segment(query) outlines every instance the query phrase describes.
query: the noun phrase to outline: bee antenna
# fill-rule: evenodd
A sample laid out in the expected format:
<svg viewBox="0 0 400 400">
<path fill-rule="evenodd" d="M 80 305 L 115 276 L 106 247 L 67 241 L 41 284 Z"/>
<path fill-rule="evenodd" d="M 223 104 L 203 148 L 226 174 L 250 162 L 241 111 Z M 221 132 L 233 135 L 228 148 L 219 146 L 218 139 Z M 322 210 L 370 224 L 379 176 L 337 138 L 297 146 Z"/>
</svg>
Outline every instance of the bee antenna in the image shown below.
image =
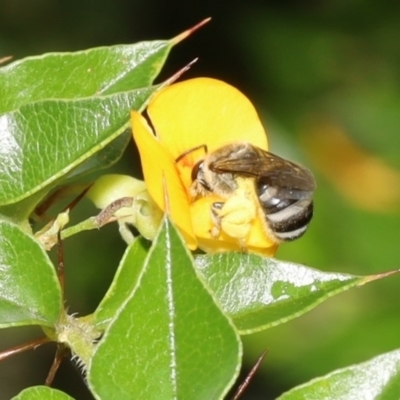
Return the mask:
<svg viewBox="0 0 400 400">
<path fill-rule="evenodd" d="M 187 155 L 199 149 L 204 148 L 206 154 L 207 152 L 208 154 L 208 149 L 207 145 L 203 144 L 198 146 L 197 146 L 190 149 L 186 151 L 179 156 L 175 159 L 175 163 L 177 163 L 183 158 Z"/>
</svg>

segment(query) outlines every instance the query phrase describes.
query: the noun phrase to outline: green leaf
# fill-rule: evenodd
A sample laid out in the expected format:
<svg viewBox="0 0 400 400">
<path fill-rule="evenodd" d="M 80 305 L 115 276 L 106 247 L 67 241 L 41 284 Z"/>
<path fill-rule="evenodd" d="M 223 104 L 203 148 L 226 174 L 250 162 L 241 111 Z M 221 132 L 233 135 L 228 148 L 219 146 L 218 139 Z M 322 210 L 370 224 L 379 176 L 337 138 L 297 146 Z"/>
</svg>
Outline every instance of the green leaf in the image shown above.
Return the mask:
<svg viewBox="0 0 400 400">
<path fill-rule="evenodd" d="M 74 99 L 115 93 L 149 86 L 160 71 L 172 46 L 172 41 L 152 41 L 128 45 L 122 45 L 96 48 L 73 53 L 51 53 L 40 56 L 26 58 L 0 68 L 0 114 L 17 109 L 26 104 L 48 99 Z"/>
<path fill-rule="evenodd" d="M 122 304 L 128 297 L 137 284 L 142 270 L 142 266 L 147 256 L 150 246 L 150 242 L 139 236 L 126 250 L 112 283 L 106 294 L 96 310 L 94 314 L 94 322 L 98 328 L 106 327 L 112 319 Z"/>
<path fill-rule="evenodd" d="M 196 263 L 199 272 L 215 295 L 225 312 L 232 317 L 234 323 L 241 334 L 246 334 L 275 326 L 303 314 L 330 297 L 362 283 L 370 278 L 361 277 L 344 274 L 323 272 L 304 266 L 268 258 L 264 258 L 253 254 L 231 253 L 225 253 L 214 255 L 205 255 L 196 257 Z"/>
<path fill-rule="evenodd" d="M 73 398 L 62 392 L 58 390 L 45 386 L 34 386 L 36 387 L 31 387 L 24 390 L 10 400 L 74 400 Z"/>
<path fill-rule="evenodd" d="M 22 231 L 18 226 L 6 221 L 0 221 L 0 327 L 6 327 L 35 324 L 52 327 L 57 321 L 63 306 L 60 286 L 53 266 L 46 253 L 35 239 Z"/>
<path fill-rule="evenodd" d="M 68 184 L 68 181 L 73 181 L 82 176 L 94 171 L 107 168 L 111 166 L 119 160 L 132 139 L 132 133 L 130 129 L 128 129 L 111 142 L 104 148 L 99 151 L 75 168 L 67 175 L 63 179 L 63 184 Z"/>
<path fill-rule="evenodd" d="M 117 312 L 112 322 L 99 343 L 88 369 L 88 382 L 97 399 L 122 399 L 215 399 L 220 398 L 225 394 L 237 375 L 241 356 L 241 344 L 231 323 L 221 312 L 195 272 L 192 259 L 175 228 L 166 219 L 158 236 L 155 240 L 143 266 L 140 277 L 128 299 Z"/>
<path fill-rule="evenodd" d="M 17 222 L 26 219 L 40 199 L 63 177 L 68 174 L 68 179 L 108 166 L 119 159 L 130 138 L 129 134 L 121 135 L 129 125 L 129 110 L 142 108 L 155 89 L 149 87 L 159 72 L 174 42 L 170 41 L 141 42 L 137 44 L 98 48 L 74 53 L 52 53 L 15 62 L 0 69 L 0 114 L 0 170 L 0 205 L 19 204 L 15 207 L 5 207 L 1 212 Z M 112 147 L 103 149 L 111 142 Z M 31 197 L 40 191 L 40 196 Z M 22 201 L 28 197 L 33 201 Z"/>
<path fill-rule="evenodd" d="M 33 194 L 69 172 L 96 152 L 103 148 L 127 128 L 129 120 L 129 110 L 134 109 L 139 109 L 153 92 L 155 88 L 144 88 L 116 94 L 109 96 L 65 101 L 61 100 L 48 100 L 23 106 L 17 111 L 11 112 L 0 117 L 0 124 L 4 129 L 0 132 L 3 142 L 0 148 L 0 204 L 8 204 L 17 202 Z"/>
<path fill-rule="evenodd" d="M 305 384 L 293 389 L 279 397 L 280 400 L 344 400 L 361 399 L 398 400 L 400 397 L 400 349 L 395 351 L 381 355 L 366 362 L 337 370 L 323 377 L 315 379 Z"/>
</svg>

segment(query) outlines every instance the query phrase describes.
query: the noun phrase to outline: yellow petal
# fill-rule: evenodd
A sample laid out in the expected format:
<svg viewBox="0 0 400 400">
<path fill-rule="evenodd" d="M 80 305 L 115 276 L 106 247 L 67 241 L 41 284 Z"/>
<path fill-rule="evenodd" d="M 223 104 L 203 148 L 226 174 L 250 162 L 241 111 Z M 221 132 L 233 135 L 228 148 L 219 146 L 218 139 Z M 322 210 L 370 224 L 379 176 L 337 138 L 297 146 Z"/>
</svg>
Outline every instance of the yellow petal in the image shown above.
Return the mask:
<svg viewBox="0 0 400 400">
<path fill-rule="evenodd" d="M 241 251 L 245 250 L 269 256 L 273 256 L 278 246 L 267 234 L 264 227 L 264 223 L 259 216 L 253 221 L 252 229 L 244 244 L 223 232 L 216 238 L 211 235 L 211 231 L 214 226 L 211 216 L 211 208 L 213 203 L 222 200 L 217 196 L 210 196 L 198 199 L 190 205 L 190 210 L 195 236 L 197 237 L 199 247 L 205 251 L 211 253 L 223 251 L 230 251 L 234 250 Z"/>
<path fill-rule="evenodd" d="M 160 208 L 165 211 L 169 211 L 171 219 L 181 231 L 184 236 L 189 248 L 194 249 L 198 246 L 194 235 L 190 217 L 189 202 L 186 191 L 180 179 L 174 164 L 174 161 L 164 147 L 161 145 L 152 132 L 145 119 L 138 113 L 134 111 L 131 114 L 133 136 L 140 154 L 142 167 L 145 180 L 149 194 Z M 165 181 L 168 200 L 168 204 L 169 210 L 166 210 L 165 203 L 164 183 Z"/>
<path fill-rule="evenodd" d="M 227 201 L 216 196 L 201 198 L 190 204 L 189 189 L 192 183 L 191 174 L 194 166 L 208 154 L 228 144 L 238 142 L 246 142 L 268 151 L 268 145 L 265 131 L 251 102 L 237 89 L 223 82 L 209 78 L 197 78 L 172 85 L 159 91 L 151 101 L 147 109 L 148 115 L 157 137 L 155 138 L 145 119 L 136 113 L 132 113 L 134 137 L 140 151 L 146 183 L 150 185 L 149 192 L 159 206 L 164 209 L 162 175 L 166 176 L 172 219 L 190 240 L 189 247 L 196 248 L 197 241 L 202 249 L 210 252 L 236 250 L 247 250 L 271 256 L 276 252 L 277 244 L 265 229 L 265 222 L 261 213 L 251 216 L 241 208 L 225 211 L 229 214 L 223 222 L 223 229 L 216 239 L 215 234 L 214 224 L 211 211 L 212 203 L 216 201 Z"/>
<path fill-rule="evenodd" d="M 234 142 L 247 142 L 263 149 L 268 150 L 266 134 L 253 105 L 240 91 L 224 82 L 209 78 L 197 78 L 178 83 L 163 89 L 153 98 L 148 108 L 148 113 L 160 140 L 169 151 L 174 160 L 189 150 L 202 145 L 206 145 L 209 153 L 224 145 Z"/>
</svg>

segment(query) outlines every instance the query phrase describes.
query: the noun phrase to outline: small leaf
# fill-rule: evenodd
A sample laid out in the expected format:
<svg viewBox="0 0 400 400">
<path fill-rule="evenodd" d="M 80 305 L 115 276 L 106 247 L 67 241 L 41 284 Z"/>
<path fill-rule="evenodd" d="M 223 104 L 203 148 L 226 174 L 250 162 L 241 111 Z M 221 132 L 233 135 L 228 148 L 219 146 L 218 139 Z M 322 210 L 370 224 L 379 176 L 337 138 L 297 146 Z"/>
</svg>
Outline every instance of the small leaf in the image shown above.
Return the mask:
<svg viewBox="0 0 400 400">
<path fill-rule="evenodd" d="M 74 400 L 73 398 L 62 392 L 58 390 L 45 386 L 34 386 L 36 387 L 31 387 L 24 390 L 10 400 Z"/>
<path fill-rule="evenodd" d="M 10 64 L 0 69 L 0 114 L 17 109 L 26 104 L 48 99 L 75 99 L 115 93 L 149 86 L 158 74 L 172 46 L 172 41 L 152 41 L 128 45 L 95 48 L 73 53 L 51 53 L 40 56 L 26 58 Z"/>
<path fill-rule="evenodd" d="M 109 323 L 123 303 L 128 297 L 137 284 L 142 270 L 142 266 L 147 255 L 151 243 L 140 237 L 138 237 L 126 250 L 112 283 L 106 294 L 94 313 L 94 323 L 100 328 L 109 324 Z"/>
<path fill-rule="evenodd" d="M 0 136 L 3 142 L 0 148 L 0 204 L 4 205 L 17 202 L 33 194 L 69 172 L 96 152 L 103 148 L 126 129 L 129 121 L 129 109 L 139 109 L 153 92 L 155 88 L 145 88 L 103 97 L 67 101 L 57 100 L 48 100 L 23 106 L 17 111 L 11 112 L 0 117 Z"/>
<path fill-rule="evenodd" d="M 99 343 L 88 369 L 88 382 L 97 399 L 122 399 L 216 399 L 221 398 L 227 391 L 237 374 L 240 363 L 241 347 L 238 337 L 231 324 L 217 306 L 209 293 L 198 278 L 193 266 L 193 261 L 176 230 L 169 222 L 165 221 L 159 234 L 154 242 L 142 269 L 140 278 L 128 299 L 116 313 L 115 317 Z"/>
<path fill-rule="evenodd" d="M 63 306 L 62 301 L 61 289 L 53 266 L 46 253 L 35 239 L 22 231 L 17 225 L 4 221 L 0 221 L 0 327 L 6 327 L 37 324 L 44 326 L 52 327 L 57 321 Z"/>
<path fill-rule="evenodd" d="M 293 389 L 279 397 L 280 400 L 362 400 L 372 399 L 389 400 L 398 400 L 400 397 L 400 349 L 395 351 L 381 355 L 366 362 L 337 370 L 323 377 L 315 379 L 305 384 Z"/>
<path fill-rule="evenodd" d="M 196 263 L 199 272 L 218 299 L 224 311 L 231 316 L 237 328 L 243 335 L 272 327 L 299 316 L 308 311 L 323 301 L 332 296 L 364 282 L 365 278 L 346 274 L 332 273 L 323 272 L 304 266 L 269 258 L 265 258 L 252 254 L 230 253 L 224 253 L 215 255 L 205 255 L 196 257 Z"/>
</svg>

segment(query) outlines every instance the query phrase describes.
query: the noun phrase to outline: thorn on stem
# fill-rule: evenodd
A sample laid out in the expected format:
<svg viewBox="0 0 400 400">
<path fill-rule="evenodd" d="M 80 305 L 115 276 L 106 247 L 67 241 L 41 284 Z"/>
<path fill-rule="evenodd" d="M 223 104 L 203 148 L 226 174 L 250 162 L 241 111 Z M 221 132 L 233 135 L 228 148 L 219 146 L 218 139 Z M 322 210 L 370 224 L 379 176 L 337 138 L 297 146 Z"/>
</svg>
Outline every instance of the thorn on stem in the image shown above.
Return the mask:
<svg viewBox="0 0 400 400">
<path fill-rule="evenodd" d="M 160 89 L 170 85 L 176 81 L 186 72 L 190 69 L 192 65 L 196 63 L 198 60 L 198 58 L 195 58 L 185 66 L 179 70 L 173 75 L 161 84 L 161 85 Z"/>
<path fill-rule="evenodd" d="M 13 56 L 11 55 L 9 56 L 7 56 L 0 58 L 0 64 L 6 63 L 7 62 L 13 59 Z"/>
<path fill-rule="evenodd" d="M 259 368 L 261 364 L 267 353 L 266 349 L 260 356 L 255 364 L 248 374 L 245 379 L 240 385 L 235 393 L 233 399 L 231 400 L 238 400 L 242 395 L 250 383 L 255 374 Z"/>
<path fill-rule="evenodd" d="M 50 387 L 54 379 L 56 373 L 63 359 L 66 355 L 68 350 L 68 348 L 62 344 L 58 344 L 56 352 L 51 366 L 48 374 L 45 381 L 45 385 Z"/>
<path fill-rule="evenodd" d="M 51 341 L 51 339 L 47 337 L 41 337 L 43 338 L 33 340 L 6 350 L 1 352 L 0 353 L 0 361 L 23 352 L 27 350 L 34 349 L 42 345 Z"/>
<path fill-rule="evenodd" d="M 173 45 L 174 45 L 182 41 L 199 29 L 209 22 L 211 19 L 211 17 L 208 17 L 192 27 L 186 30 L 174 38 L 171 41 Z"/>
</svg>

